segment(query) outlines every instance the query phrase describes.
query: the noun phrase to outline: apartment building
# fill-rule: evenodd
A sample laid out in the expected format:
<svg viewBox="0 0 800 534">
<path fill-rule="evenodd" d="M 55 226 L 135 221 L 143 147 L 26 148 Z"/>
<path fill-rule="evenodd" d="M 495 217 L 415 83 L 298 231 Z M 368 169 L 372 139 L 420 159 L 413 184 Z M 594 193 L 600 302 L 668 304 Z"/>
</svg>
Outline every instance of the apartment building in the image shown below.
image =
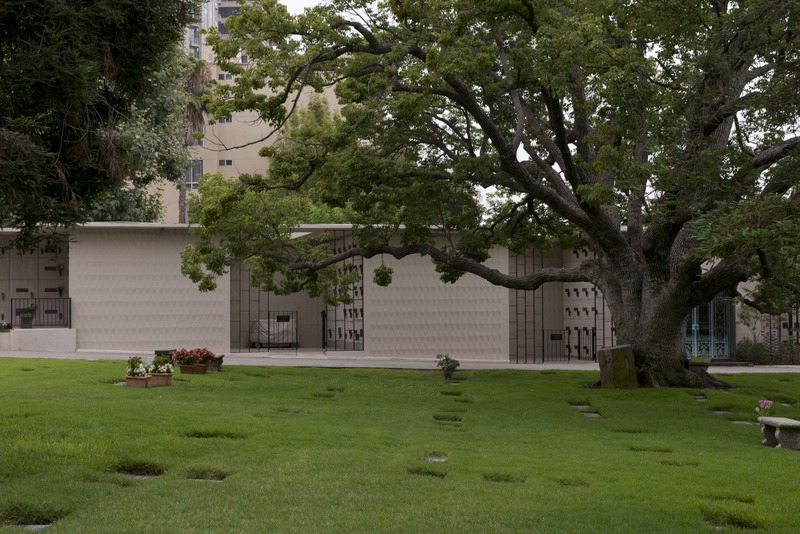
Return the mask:
<svg viewBox="0 0 800 534">
<path fill-rule="evenodd" d="M 244 174 L 263 174 L 267 172 L 269 161 L 258 154 L 259 149 L 275 141 L 253 142 L 266 136 L 271 130 L 270 126 L 262 122 L 254 112 L 239 112 L 212 121 L 209 116 L 202 128 L 203 137 L 191 147 L 191 160 L 184 177 L 184 183 L 188 196 L 197 189 L 200 177 L 204 174 L 218 173 L 231 178 Z M 217 84 L 234 84 L 234 76 L 217 66 L 213 50 L 206 41 L 207 29 L 214 28 L 223 36 L 229 33 L 224 21 L 240 9 L 240 4 L 234 0 L 210 0 L 203 4 L 201 19 L 187 28 L 184 47 L 190 55 L 207 63 L 211 80 Z M 186 223 L 185 205 L 181 201 L 180 190 L 171 184 L 163 184 L 161 192 L 164 209 L 162 221 L 168 223 Z M 244 65 L 248 63 L 247 55 L 243 53 L 236 59 Z"/>
</svg>

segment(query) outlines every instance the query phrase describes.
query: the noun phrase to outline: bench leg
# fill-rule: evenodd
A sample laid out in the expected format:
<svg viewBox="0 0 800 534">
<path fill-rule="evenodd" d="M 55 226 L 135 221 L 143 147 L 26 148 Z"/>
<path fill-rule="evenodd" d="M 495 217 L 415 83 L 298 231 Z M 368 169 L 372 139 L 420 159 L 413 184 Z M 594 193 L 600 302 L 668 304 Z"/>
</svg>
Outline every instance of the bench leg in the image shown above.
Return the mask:
<svg viewBox="0 0 800 534">
<path fill-rule="evenodd" d="M 774 447 L 778 446 L 778 442 L 776 438 L 776 427 L 769 425 L 762 425 L 761 432 L 765 439 L 762 442 L 763 445 L 770 447 Z"/>
<path fill-rule="evenodd" d="M 777 439 L 778 443 L 777 447 L 794 450 L 800 450 L 800 429 L 790 428 L 780 428 L 775 431 L 775 438 Z"/>
</svg>

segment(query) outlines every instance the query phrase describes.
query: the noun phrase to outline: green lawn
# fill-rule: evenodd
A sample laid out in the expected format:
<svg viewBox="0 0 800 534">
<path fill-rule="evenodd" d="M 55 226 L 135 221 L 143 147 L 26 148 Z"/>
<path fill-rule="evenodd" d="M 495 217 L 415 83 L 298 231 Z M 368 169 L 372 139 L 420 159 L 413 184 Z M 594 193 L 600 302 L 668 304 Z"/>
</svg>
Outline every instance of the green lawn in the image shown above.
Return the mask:
<svg viewBox="0 0 800 534">
<path fill-rule="evenodd" d="M 225 366 L 222 374 L 176 375 L 173 387 L 147 390 L 119 387 L 126 362 L 0 359 L 0 367 L 0 524 L 53 522 L 46 532 L 650 532 L 715 532 L 745 528 L 771 532 L 797 532 L 800 452 L 762 447 L 758 425 L 732 424 L 732 420 L 754 420 L 757 399 L 777 400 L 775 414 L 800 418 L 800 375 L 738 375 L 729 379 L 740 387 L 730 392 L 708 391 L 705 403 L 688 390 L 605 391 L 585 388 L 597 374 L 565 371 L 458 371 L 459 384 L 446 384 L 438 372 L 352 369 L 307 369 Z M 150 480 L 134 480 L 118 470 L 164 472 Z M 588 419 L 570 404 L 585 404 L 603 417 Z M 447 462 L 425 462 L 425 456 L 447 456 Z"/>
</svg>

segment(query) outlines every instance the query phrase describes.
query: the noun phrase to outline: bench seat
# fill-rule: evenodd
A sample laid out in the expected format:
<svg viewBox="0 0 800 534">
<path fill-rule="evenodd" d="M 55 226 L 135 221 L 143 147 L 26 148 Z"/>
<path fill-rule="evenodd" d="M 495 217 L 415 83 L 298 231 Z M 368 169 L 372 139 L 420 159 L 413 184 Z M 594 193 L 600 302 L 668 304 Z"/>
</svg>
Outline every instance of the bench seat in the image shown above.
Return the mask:
<svg viewBox="0 0 800 534">
<path fill-rule="evenodd" d="M 795 450 L 800 450 L 800 421 L 783 417 L 759 417 L 758 422 L 762 424 L 761 432 L 765 439 L 761 442 L 766 446 L 790 449 Z"/>
</svg>

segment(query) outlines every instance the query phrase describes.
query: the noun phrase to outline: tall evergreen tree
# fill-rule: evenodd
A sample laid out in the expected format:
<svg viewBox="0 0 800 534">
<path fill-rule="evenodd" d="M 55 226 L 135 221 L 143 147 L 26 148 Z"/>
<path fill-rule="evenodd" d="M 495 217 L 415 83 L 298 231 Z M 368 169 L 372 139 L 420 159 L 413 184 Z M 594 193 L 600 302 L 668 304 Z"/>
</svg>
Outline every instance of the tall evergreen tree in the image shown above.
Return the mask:
<svg viewBox="0 0 800 534">
<path fill-rule="evenodd" d="M 143 186 L 159 177 L 177 180 L 183 168 L 182 152 L 156 144 L 155 153 L 147 140 L 158 136 L 160 128 L 169 129 L 174 117 L 168 112 L 169 104 L 158 97 L 172 74 L 170 68 L 186 25 L 198 16 L 197 0 L 6 0 L 0 4 L 0 195 L 1 224 L 21 229 L 19 244 L 31 243 L 44 227 L 71 225 L 84 219 L 95 196 L 132 179 L 135 186 Z"/>
</svg>

